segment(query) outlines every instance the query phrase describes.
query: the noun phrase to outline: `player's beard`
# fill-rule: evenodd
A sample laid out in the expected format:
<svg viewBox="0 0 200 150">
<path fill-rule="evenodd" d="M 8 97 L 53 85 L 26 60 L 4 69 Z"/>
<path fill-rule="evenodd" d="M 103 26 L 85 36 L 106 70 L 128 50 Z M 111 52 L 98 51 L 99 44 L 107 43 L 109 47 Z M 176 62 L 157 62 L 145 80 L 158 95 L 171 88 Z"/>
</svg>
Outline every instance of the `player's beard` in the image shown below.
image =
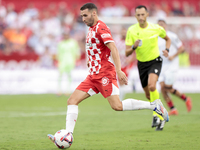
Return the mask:
<svg viewBox="0 0 200 150">
<path fill-rule="evenodd" d="M 94 25 L 94 19 L 92 15 L 91 17 L 88 21 L 88 24 L 86 24 L 90 27 Z"/>
</svg>

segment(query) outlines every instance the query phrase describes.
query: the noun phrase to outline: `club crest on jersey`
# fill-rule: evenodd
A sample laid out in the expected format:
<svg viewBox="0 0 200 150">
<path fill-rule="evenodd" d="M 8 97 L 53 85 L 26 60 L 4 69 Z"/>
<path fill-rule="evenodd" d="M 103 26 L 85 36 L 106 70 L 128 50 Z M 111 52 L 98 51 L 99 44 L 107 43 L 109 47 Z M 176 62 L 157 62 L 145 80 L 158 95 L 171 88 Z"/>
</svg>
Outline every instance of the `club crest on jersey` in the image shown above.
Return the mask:
<svg viewBox="0 0 200 150">
<path fill-rule="evenodd" d="M 108 85 L 109 81 L 110 80 L 106 77 L 103 77 L 102 80 L 102 85 L 104 86 Z"/>
</svg>

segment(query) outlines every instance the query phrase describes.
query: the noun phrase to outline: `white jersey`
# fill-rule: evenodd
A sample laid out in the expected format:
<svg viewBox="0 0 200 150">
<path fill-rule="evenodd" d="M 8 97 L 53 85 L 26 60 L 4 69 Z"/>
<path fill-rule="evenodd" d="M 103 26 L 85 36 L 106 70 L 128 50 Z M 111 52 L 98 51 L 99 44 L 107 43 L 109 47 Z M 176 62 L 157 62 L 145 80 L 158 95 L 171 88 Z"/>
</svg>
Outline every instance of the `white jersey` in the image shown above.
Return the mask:
<svg viewBox="0 0 200 150">
<path fill-rule="evenodd" d="M 161 56 L 163 59 L 162 69 L 163 68 L 170 68 L 176 70 L 178 69 L 179 65 L 179 60 L 178 56 L 176 57 L 171 61 L 167 58 L 164 55 L 163 57 L 163 52 L 161 51 L 165 50 L 166 46 L 166 41 L 163 39 L 159 37 L 158 42 L 158 44 Z M 170 31 L 166 31 L 167 35 L 171 40 L 171 45 L 169 49 L 169 56 L 171 56 L 175 54 L 176 52 L 177 54 L 178 48 L 180 48 L 182 46 L 182 42 L 181 41 L 176 34 Z"/>
<path fill-rule="evenodd" d="M 161 56 L 163 58 L 163 62 L 161 72 L 158 80 L 160 81 L 158 82 L 165 82 L 166 85 L 173 85 L 174 81 L 175 83 L 176 75 L 177 70 L 178 72 L 179 64 L 179 60 L 178 56 L 176 57 L 171 61 L 169 59 L 162 55 L 164 53 L 161 51 L 165 50 L 166 46 L 166 41 L 164 39 L 160 38 L 158 40 L 158 44 Z M 166 31 L 167 35 L 171 40 L 171 45 L 169 49 L 169 56 L 171 56 L 175 54 L 182 45 L 182 43 L 176 34 L 170 31 Z"/>
</svg>

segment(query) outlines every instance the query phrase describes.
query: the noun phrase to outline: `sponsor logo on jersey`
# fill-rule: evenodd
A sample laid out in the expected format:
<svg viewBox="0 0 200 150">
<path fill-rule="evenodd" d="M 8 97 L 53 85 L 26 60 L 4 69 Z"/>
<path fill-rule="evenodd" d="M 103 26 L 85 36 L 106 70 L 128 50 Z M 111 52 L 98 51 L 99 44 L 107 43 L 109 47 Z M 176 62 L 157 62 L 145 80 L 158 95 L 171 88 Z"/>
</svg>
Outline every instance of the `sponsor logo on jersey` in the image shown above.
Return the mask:
<svg viewBox="0 0 200 150">
<path fill-rule="evenodd" d="M 104 86 L 108 85 L 109 81 L 110 80 L 106 77 L 103 77 L 102 80 L 102 85 Z"/>
<path fill-rule="evenodd" d="M 108 33 L 105 33 L 100 36 L 103 38 L 110 38 L 112 36 Z"/>
</svg>

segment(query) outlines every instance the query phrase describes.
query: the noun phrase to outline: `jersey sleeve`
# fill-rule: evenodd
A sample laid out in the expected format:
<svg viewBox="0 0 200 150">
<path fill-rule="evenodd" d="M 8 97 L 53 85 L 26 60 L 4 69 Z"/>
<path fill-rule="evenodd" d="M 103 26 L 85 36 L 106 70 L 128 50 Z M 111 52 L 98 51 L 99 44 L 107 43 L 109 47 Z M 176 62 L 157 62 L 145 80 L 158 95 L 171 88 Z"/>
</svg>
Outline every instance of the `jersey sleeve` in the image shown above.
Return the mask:
<svg viewBox="0 0 200 150">
<path fill-rule="evenodd" d="M 97 30 L 99 35 L 103 41 L 104 43 L 105 44 L 110 42 L 114 42 L 114 41 L 111 34 L 110 29 L 106 26 L 99 26 L 98 30 Z"/>
<path fill-rule="evenodd" d="M 130 27 L 127 31 L 125 42 L 126 45 L 128 45 L 132 46 L 134 44 L 134 40 L 131 35 L 131 32 Z"/>
<path fill-rule="evenodd" d="M 172 44 L 177 48 L 180 48 L 182 45 L 182 41 L 178 38 L 179 37 L 175 34 L 173 38 L 174 39 L 171 39 Z"/>
<path fill-rule="evenodd" d="M 166 32 L 164 28 L 158 25 L 157 26 L 158 34 L 161 38 L 165 38 L 166 36 Z"/>
</svg>

